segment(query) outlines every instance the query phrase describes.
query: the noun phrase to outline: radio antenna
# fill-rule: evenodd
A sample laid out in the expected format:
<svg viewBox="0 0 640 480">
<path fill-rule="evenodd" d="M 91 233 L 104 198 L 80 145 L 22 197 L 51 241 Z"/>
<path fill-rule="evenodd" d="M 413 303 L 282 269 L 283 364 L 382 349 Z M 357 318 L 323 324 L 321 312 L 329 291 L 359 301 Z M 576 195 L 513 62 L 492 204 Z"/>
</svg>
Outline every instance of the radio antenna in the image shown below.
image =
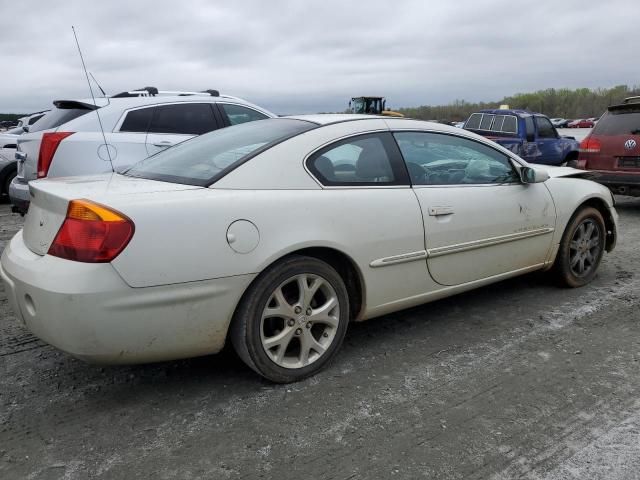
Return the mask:
<svg viewBox="0 0 640 480">
<path fill-rule="evenodd" d="M 95 99 L 95 98 L 89 77 L 81 50 L 77 35 L 74 26 L 72 26 L 72 29 L 82 65 L 86 78 L 91 96 L 93 103 L 95 107 L 95 112 L 97 116 L 104 143 L 109 161 L 111 166 L 111 170 L 115 173 L 115 171 L 109 148 L 99 112 L 99 108 Z"/>
<path fill-rule="evenodd" d="M 100 91 L 105 99 L 107 100 L 108 104 L 110 104 L 109 99 L 104 90 L 99 83 L 93 74 L 94 73 L 89 72 L 89 74 Z"/>
</svg>

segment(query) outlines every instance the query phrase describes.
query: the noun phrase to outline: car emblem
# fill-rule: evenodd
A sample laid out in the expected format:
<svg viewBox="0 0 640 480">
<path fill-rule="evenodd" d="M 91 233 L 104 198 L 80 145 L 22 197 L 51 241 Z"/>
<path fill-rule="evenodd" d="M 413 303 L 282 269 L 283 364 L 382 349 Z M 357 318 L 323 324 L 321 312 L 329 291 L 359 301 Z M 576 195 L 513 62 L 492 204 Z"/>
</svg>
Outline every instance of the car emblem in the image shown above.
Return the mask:
<svg viewBox="0 0 640 480">
<path fill-rule="evenodd" d="M 635 148 L 637 144 L 635 140 L 631 139 L 630 139 L 626 141 L 624 145 L 627 150 L 631 150 Z"/>
</svg>

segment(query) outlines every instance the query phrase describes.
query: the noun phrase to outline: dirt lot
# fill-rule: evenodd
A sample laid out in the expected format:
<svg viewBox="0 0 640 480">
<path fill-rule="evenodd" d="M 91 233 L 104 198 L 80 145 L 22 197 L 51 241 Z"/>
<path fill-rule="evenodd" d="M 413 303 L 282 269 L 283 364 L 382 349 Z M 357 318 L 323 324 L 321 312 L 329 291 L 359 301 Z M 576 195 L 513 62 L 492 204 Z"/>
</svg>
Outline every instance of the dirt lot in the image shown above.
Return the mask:
<svg viewBox="0 0 640 480">
<path fill-rule="evenodd" d="M 541 275 L 531 275 L 351 327 L 341 354 L 328 370 L 300 384 L 276 387 L 255 376 L 230 352 L 206 358 L 137 367 L 101 368 L 84 364 L 38 341 L 18 324 L 0 291 L 0 479 L 264 478 L 329 479 L 441 478 L 454 479 L 640 479 L 640 226 L 640 199 L 618 198 L 622 229 L 617 250 L 605 258 L 598 277 L 592 285 L 578 290 L 557 289 Z M 1 247 L 20 227 L 21 219 L 0 206 Z"/>
</svg>

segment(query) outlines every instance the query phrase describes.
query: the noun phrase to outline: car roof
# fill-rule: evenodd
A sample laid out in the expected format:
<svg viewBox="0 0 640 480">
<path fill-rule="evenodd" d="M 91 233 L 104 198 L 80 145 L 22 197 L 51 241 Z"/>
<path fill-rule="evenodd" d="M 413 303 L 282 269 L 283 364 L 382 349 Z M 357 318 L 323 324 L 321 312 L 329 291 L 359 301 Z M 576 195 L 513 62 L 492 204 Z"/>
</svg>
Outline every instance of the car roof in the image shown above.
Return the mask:
<svg viewBox="0 0 640 480">
<path fill-rule="evenodd" d="M 387 122 L 392 122 L 393 126 L 390 129 L 396 129 L 399 122 L 407 122 L 410 128 L 415 127 L 416 122 L 423 124 L 424 129 L 432 131 L 438 131 L 458 134 L 462 133 L 460 128 L 449 125 L 431 121 L 406 117 L 393 117 L 380 115 L 358 114 L 307 114 L 303 115 L 290 115 L 277 118 L 304 120 L 323 126 L 345 122 L 360 121 L 376 121 L 383 120 Z M 464 131 L 464 135 L 481 138 L 472 132 Z"/>
<path fill-rule="evenodd" d="M 245 100 L 236 97 L 224 95 L 217 96 L 197 95 L 157 95 L 159 96 L 119 97 L 112 98 L 98 97 L 95 98 L 95 104 L 103 108 L 109 106 L 113 108 L 127 109 L 142 106 L 170 103 L 186 103 L 190 102 L 197 103 L 206 103 L 225 102 L 234 103 L 251 106 L 263 111 L 264 109 Z M 88 105 L 94 105 L 94 99 L 90 98 L 81 98 L 77 99 L 56 100 L 52 103 L 65 102 L 75 102 Z"/>
<path fill-rule="evenodd" d="M 499 115 L 502 114 L 507 114 L 520 116 L 543 115 L 536 112 L 532 112 L 527 110 L 515 109 L 482 109 L 474 113 L 487 113 Z"/>
<path fill-rule="evenodd" d="M 376 115 L 358 114 L 307 114 L 303 115 L 288 115 L 281 118 L 288 118 L 302 120 L 312 122 L 321 125 L 325 125 L 348 121 L 375 119 L 388 119 L 389 117 Z"/>
</svg>

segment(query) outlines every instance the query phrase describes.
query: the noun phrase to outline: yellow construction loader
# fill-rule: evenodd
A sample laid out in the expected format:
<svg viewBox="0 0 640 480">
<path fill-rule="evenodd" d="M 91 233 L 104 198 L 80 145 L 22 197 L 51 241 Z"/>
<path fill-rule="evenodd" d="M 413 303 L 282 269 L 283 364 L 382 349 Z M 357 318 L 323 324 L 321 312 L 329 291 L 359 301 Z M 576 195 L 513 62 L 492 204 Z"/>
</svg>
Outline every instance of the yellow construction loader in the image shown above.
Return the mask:
<svg viewBox="0 0 640 480">
<path fill-rule="evenodd" d="M 384 97 L 368 96 L 362 96 L 360 97 L 353 97 L 349 103 L 349 112 L 359 114 L 367 114 L 380 115 L 394 117 L 405 117 L 402 113 L 397 112 L 386 109 L 386 101 Z"/>
</svg>

